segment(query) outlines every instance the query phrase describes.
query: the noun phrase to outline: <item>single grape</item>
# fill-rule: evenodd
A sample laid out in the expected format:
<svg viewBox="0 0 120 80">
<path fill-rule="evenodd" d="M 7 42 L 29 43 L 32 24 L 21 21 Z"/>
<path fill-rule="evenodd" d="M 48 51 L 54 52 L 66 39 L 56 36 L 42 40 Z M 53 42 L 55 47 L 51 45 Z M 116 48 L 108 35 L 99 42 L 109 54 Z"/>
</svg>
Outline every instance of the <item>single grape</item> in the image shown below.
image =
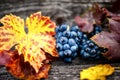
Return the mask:
<svg viewBox="0 0 120 80">
<path fill-rule="evenodd" d="M 71 50 L 65 50 L 64 53 L 65 56 L 71 56 L 72 52 Z"/>
<path fill-rule="evenodd" d="M 64 31 L 63 34 L 63 36 L 65 36 L 69 38 L 70 36 L 70 31 Z"/>
<path fill-rule="evenodd" d="M 73 31 L 70 32 L 70 37 L 73 38 L 77 37 L 77 33 Z"/>
<path fill-rule="evenodd" d="M 66 37 L 61 37 L 60 40 L 61 45 L 62 44 L 66 44 L 68 42 L 68 38 Z"/>
<path fill-rule="evenodd" d="M 74 39 L 72 38 L 71 37 L 68 41 L 68 43 L 71 47 L 72 46 L 76 45 L 76 43 Z"/>
<path fill-rule="evenodd" d="M 63 36 L 62 32 L 60 32 L 56 34 L 55 37 L 55 38 L 59 38 Z"/>
<path fill-rule="evenodd" d="M 90 47 L 94 47 L 94 42 L 93 44 L 92 42 L 87 45 Z"/>
<path fill-rule="evenodd" d="M 64 57 L 64 52 L 62 51 L 59 52 L 59 57 L 62 58 Z"/>
<path fill-rule="evenodd" d="M 68 44 L 64 44 L 63 47 L 64 50 L 66 50 L 70 49 L 70 45 Z"/>
<path fill-rule="evenodd" d="M 62 24 L 60 27 L 60 31 L 64 32 L 65 31 L 67 30 L 67 26 L 69 25 Z"/>
<path fill-rule="evenodd" d="M 75 31 L 75 32 L 79 31 L 79 30 L 78 26 L 72 26 L 70 29 L 70 31 Z"/>
<path fill-rule="evenodd" d="M 70 48 L 72 52 L 76 52 L 78 49 L 78 45 L 73 45 L 75 46 L 71 46 L 71 48 Z"/>
<path fill-rule="evenodd" d="M 55 32 L 58 33 L 60 32 L 60 27 L 58 25 L 55 29 Z"/>
<path fill-rule="evenodd" d="M 90 54 L 86 52 L 85 51 L 83 55 L 85 59 L 86 58 L 89 58 L 90 56 Z"/>
<path fill-rule="evenodd" d="M 78 38 L 81 39 L 82 39 L 83 33 L 79 31 L 77 33 Z"/>
<path fill-rule="evenodd" d="M 57 42 L 56 47 L 58 51 L 63 49 L 63 48 L 62 44 L 58 43 Z"/>
</svg>

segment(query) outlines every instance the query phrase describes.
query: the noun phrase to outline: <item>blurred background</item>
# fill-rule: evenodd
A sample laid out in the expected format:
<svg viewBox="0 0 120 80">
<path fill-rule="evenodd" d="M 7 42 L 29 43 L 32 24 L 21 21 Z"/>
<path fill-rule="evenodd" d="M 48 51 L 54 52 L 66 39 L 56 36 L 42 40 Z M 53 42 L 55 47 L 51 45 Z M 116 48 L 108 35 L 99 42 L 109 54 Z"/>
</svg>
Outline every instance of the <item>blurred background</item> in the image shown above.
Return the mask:
<svg viewBox="0 0 120 80">
<path fill-rule="evenodd" d="M 103 7 L 105 7 L 110 10 L 114 12 L 117 12 L 120 8 L 119 3 L 120 5 L 120 0 L 0 0 L 0 17 L 1 19 L 4 15 L 9 14 L 11 13 L 19 16 L 25 19 L 28 16 L 33 13 L 38 11 L 42 11 L 42 14 L 48 16 L 50 16 L 52 20 L 56 21 L 57 20 L 59 19 L 64 21 L 64 22 L 69 24 L 70 26 L 74 20 L 74 18 L 76 15 L 80 15 L 84 13 L 88 8 L 92 6 L 93 3 L 97 3 L 101 5 Z"/>
</svg>

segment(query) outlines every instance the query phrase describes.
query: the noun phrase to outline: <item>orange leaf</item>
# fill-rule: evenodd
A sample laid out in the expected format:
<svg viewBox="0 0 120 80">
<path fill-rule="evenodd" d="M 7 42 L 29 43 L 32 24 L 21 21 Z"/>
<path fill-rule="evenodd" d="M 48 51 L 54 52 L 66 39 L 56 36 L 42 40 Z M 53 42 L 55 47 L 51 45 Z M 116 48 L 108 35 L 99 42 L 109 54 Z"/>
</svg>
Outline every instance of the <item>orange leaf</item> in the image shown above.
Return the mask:
<svg viewBox="0 0 120 80">
<path fill-rule="evenodd" d="M 27 61 L 32 65 L 36 72 L 38 72 L 40 68 L 43 64 L 42 62 L 46 59 L 45 53 L 48 52 L 46 53 L 52 54 L 50 55 L 57 57 L 58 55 L 56 51 L 55 53 L 55 41 L 53 37 L 48 35 L 38 34 L 40 35 L 29 35 L 21 40 L 20 44 L 21 43 L 22 44 L 17 45 L 16 48 L 18 51 L 20 56 L 22 54 L 24 55 L 24 59 L 26 63 Z"/>
<path fill-rule="evenodd" d="M 9 72 L 13 74 L 11 75 L 13 75 L 18 78 L 28 80 L 34 80 L 43 78 L 47 78 L 48 76 L 48 72 L 50 68 L 50 64 L 46 63 L 43 64 L 37 73 L 36 73 L 34 69 L 29 63 L 30 62 L 25 62 L 24 59 L 23 55 L 19 56 L 19 55 L 12 59 L 13 61 L 12 62 L 7 64 L 6 67 Z M 17 53 L 15 50 L 14 53 Z"/>
</svg>

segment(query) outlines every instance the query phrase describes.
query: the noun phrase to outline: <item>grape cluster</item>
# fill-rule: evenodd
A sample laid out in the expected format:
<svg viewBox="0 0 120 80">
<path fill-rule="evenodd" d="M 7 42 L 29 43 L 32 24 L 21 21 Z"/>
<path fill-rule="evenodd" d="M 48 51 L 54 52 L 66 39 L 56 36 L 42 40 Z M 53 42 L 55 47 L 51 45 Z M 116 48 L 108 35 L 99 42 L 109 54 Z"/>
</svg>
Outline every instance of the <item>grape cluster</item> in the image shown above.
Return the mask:
<svg viewBox="0 0 120 80">
<path fill-rule="evenodd" d="M 90 60 L 100 59 L 102 57 L 101 53 L 106 51 L 106 50 L 102 48 L 97 46 L 91 39 L 90 41 L 90 37 L 91 37 L 96 34 L 102 31 L 101 27 L 100 27 L 96 25 L 94 25 L 94 29 L 93 32 L 89 33 L 90 34 L 86 33 L 85 33 L 79 30 L 80 29 L 76 26 L 69 27 L 68 25 L 62 24 L 61 26 L 57 26 L 55 32 L 56 30 L 56 36 L 55 34 L 56 42 L 56 47 L 60 57 L 64 62 L 72 62 L 73 59 L 77 57 L 76 56 L 79 54 L 83 58 Z"/>
<path fill-rule="evenodd" d="M 68 63 L 72 62 L 73 59 L 77 56 L 78 46 L 77 42 L 78 38 L 77 37 L 77 33 L 75 32 L 79 31 L 79 28 L 74 26 L 75 27 L 71 27 L 71 29 L 68 25 L 62 24 L 61 26 L 57 26 L 55 30 L 56 32 L 55 39 L 56 37 L 56 47 L 60 57 L 64 62 L 68 62 Z"/>
<path fill-rule="evenodd" d="M 89 39 L 96 34 L 100 33 L 102 30 L 101 26 L 95 25 L 94 24 L 94 28 L 92 32 L 88 34 L 89 33 L 84 33 L 80 31 L 81 35 L 79 37 L 80 41 L 79 39 L 80 43 L 79 41 L 79 52 L 78 52 L 84 59 L 93 60 L 99 59 L 103 56 L 101 54 L 103 51 L 103 53 L 107 51 L 107 49 L 102 48 L 98 46 L 91 40 Z"/>
<path fill-rule="evenodd" d="M 88 39 L 86 41 L 85 40 L 83 44 L 82 42 L 82 47 L 80 53 L 81 56 L 86 59 L 91 60 L 99 59 L 103 56 L 101 55 L 102 51 L 102 48 L 98 47 L 94 42 Z"/>
</svg>

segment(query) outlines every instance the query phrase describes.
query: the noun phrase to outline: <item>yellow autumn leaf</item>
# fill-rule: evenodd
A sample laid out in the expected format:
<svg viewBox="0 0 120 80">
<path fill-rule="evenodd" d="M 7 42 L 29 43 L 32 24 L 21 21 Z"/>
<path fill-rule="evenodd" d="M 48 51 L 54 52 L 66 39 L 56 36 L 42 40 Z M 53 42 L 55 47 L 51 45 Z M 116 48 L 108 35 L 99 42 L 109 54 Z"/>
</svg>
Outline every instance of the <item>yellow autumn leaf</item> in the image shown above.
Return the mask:
<svg viewBox="0 0 120 80">
<path fill-rule="evenodd" d="M 24 23 L 23 19 L 21 19 L 21 18 L 14 15 L 7 15 L 1 19 L 0 18 L 0 22 L 4 25 L 1 27 L 0 28 L 0 50 L 9 50 L 13 45 L 17 44 L 19 40 L 25 36 L 24 25 L 23 27 Z"/>
<path fill-rule="evenodd" d="M 7 15 L 1 19 L 0 18 L 0 22 L 5 26 L 1 27 L 9 31 L 10 32 L 14 33 L 16 35 L 14 39 L 16 40 L 16 38 L 22 38 L 25 34 L 26 35 L 25 31 L 24 30 L 24 20 L 17 16 L 10 14 L 11 15 Z M 20 37 L 18 37 L 18 36 L 19 36 Z"/>
<path fill-rule="evenodd" d="M 41 12 L 36 12 L 26 19 L 26 23 L 25 25 L 24 20 L 17 16 L 10 14 L 11 15 L 7 15 L 1 19 L 0 20 L 0 21 L 3 25 L 4 26 L 0 27 L 0 52 L 3 52 L 5 49 L 8 55 L 10 51 L 12 53 L 10 49 L 15 45 L 15 50 L 17 50 L 16 54 L 18 54 L 17 57 L 18 59 L 15 58 L 15 61 L 14 58 L 8 58 L 11 60 L 7 61 L 6 60 L 6 64 L 4 63 L 6 67 L 9 67 L 9 70 L 7 70 L 17 77 L 21 78 L 25 78 L 27 80 L 33 80 L 41 78 L 45 78 L 48 76 L 46 75 L 50 68 L 50 64 L 48 63 L 46 64 L 45 62 L 49 62 L 47 58 L 48 58 L 47 54 L 48 54 L 52 57 L 58 57 L 58 54 L 55 48 L 55 40 L 53 37 L 54 33 L 55 35 L 55 31 L 54 31 L 56 26 L 54 22 L 51 21 L 49 17 L 43 16 L 42 17 Z M 27 34 L 24 28 L 26 27 L 28 28 L 28 32 Z M 8 59 L 7 58 L 7 55 L 4 53 L 0 54 L 1 55 L 5 54 L 6 56 L 4 60 Z M 29 67 L 31 71 L 27 70 L 23 70 L 27 68 L 25 67 Z M 25 65 L 27 65 L 22 68 L 23 66 L 21 63 Z M 16 55 L 11 56 L 13 57 L 17 56 Z M 13 71 L 16 69 L 17 71 Z M 25 74 L 28 73 L 30 74 Z M 21 57 L 22 55 L 22 59 Z M 16 68 L 14 69 L 12 68 Z M 35 73 L 32 73 L 33 72 Z M 39 76 L 36 76 L 37 75 Z"/>
<path fill-rule="evenodd" d="M 45 33 L 53 35 L 55 34 L 54 28 L 56 27 L 55 23 L 51 21 L 49 17 L 43 16 L 41 16 L 41 12 L 36 12 L 38 13 L 35 13 L 31 15 L 29 15 L 31 16 L 26 19 L 26 24 L 28 28 L 29 34 L 33 34 L 44 33 L 45 35 Z"/>
<path fill-rule="evenodd" d="M 45 53 L 46 55 L 46 52 L 50 54 L 55 57 L 57 57 L 57 53 L 54 53 L 55 45 L 55 41 L 53 37 L 49 35 L 44 35 L 42 34 L 32 35 L 33 34 L 29 35 L 22 39 L 20 43 L 22 44 L 18 44 L 16 47 L 17 51 L 18 49 L 19 55 L 23 54 L 24 56 L 24 58 L 25 62 L 29 62 L 34 68 L 36 72 L 38 72 L 40 68 L 43 64 L 42 61 L 44 61 L 46 58 Z"/>
<path fill-rule="evenodd" d="M 106 80 L 106 76 L 110 75 L 114 72 L 114 68 L 108 64 L 103 65 L 99 64 L 101 65 L 97 65 L 93 67 L 91 67 L 80 72 L 80 80 L 88 79 L 89 80 Z"/>
</svg>

